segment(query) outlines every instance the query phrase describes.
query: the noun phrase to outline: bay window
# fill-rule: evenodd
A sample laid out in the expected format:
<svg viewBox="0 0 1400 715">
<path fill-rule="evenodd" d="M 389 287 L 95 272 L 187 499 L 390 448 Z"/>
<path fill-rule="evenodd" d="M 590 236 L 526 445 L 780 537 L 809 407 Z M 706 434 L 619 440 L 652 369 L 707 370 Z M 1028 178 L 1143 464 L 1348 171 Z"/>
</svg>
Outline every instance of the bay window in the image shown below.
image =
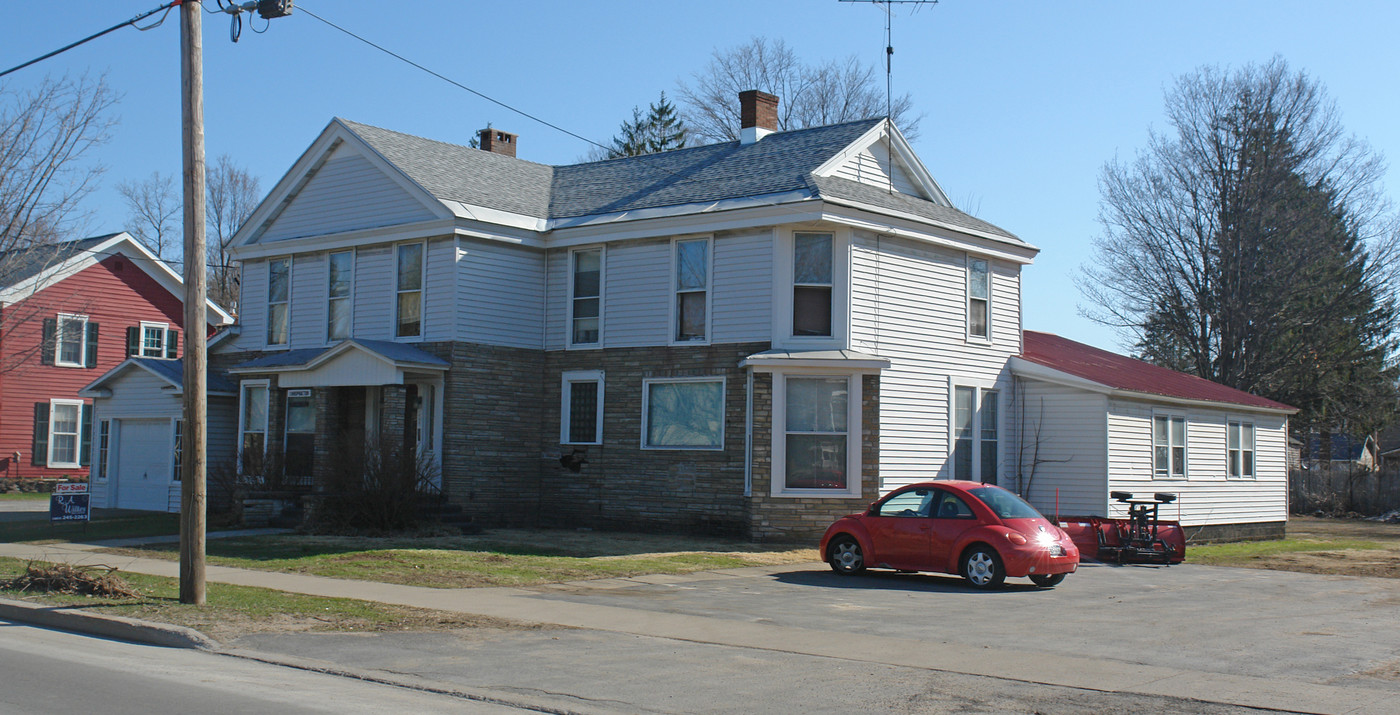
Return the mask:
<svg viewBox="0 0 1400 715">
<path fill-rule="evenodd" d="M 967 263 L 967 334 L 972 337 L 989 338 L 989 324 L 990 308 L 989 304 L 990 288 L 990 277 L 986 260 L 968 258 Z"/>
<path fill-rule="evenodd" d="M 355 255 L 353 251 L 330 253 L 328 263 L 327 340 L 332 341 L 344 340 L 350 337 L 351 329 L 352 309 L 351 296 L 353 283 L 354 261 Z"/>
<path fill-rule="evenodd" d="M 793 288 L 793 313 L 792 336 L 832 336 L 833 286 L 833 242 L 831 233 L 796 233 L 794 237 Z"/>
<path fill-rule="evenodd" d="M 846 490 L 859 481 L 859 475 L 850 474 L 850 437 L 851 387 L 852 377 L 785 376 L 784 381 L 784 488 Z"/>
<path fill-rule="evenodd" d="M 397 247 L 396 308 L 395 338 L 422 337 L 423 297 L 424 244 L 420 243 L 401 244 Z"/>
<path fill-rule="evenodd" d="M 703 238 L 677 241 L 674 250 L 675 281 L 674 328 L 673 339 L 677 342 L 702 342 L 708 339 L 707 327 L 710 263 L 710 239 Z"/>
<path fill-rule="evenodd" d="M 576 251 L 571 252 L 570 297 L 570 344 L 574 346 L 587 345 L 596 345 L 600 343 L 602 317 L 601 312 L 603 250 L 598 248 Z"/>
</svg>

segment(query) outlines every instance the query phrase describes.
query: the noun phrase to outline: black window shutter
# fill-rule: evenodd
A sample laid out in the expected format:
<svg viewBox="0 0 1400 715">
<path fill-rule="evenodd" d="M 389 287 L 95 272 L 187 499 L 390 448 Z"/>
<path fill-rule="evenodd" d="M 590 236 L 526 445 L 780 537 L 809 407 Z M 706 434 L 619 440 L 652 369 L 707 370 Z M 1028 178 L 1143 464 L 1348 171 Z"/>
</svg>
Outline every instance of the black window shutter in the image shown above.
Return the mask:
<svg viewBox="0 0 1400 715">
<path fill-rule="evenodd" d="M 90 456 L 92 443 L 93 423 L 93 404 L 86 403 L 82 406 L 81 413 L 79 460 L 80 466 L 88 466 L 90 462 Z"/>
<path fill-rule="evenodd" d="M 126 355 L 129 357 L 139 355 L 141 336 L 139 327 L 128 327 L 126 330 Z"/>
<path fill-rule="evenodd" d="M 49 436 L 49 402 L 35 402 L 34 407 L 34 426 L 32 447 L 31 464 L 35 466 L 46 466 Z"/>
<path fill-rule="evenodd" d="M 43 322 L 42 334 L 41 357 L 41 364 L 48 365 L 54 365 L 57 340 L 57 319 L 45 319 Z"/>
<path fill-rule="evenodd" d="M 178 349 L 179 337 L 178 331 L 174 329 L 166 329 L 165 352 L 165 357 L 169 359 L 176 359 L 179 355 Z"/>
<path fill-rule="evenodd" d="M 87 325 L 85 367 L 94 369 L 97 365 L 98 346 L 99 324 L 90 321 Z"/>
</svg>

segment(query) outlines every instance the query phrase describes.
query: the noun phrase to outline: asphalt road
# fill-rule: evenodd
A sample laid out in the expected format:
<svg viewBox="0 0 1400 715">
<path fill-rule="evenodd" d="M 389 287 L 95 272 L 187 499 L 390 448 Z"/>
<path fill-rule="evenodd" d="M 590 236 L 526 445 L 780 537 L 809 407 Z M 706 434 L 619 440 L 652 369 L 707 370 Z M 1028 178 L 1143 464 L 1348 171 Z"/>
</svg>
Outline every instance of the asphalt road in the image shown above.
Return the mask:
<svg viewBox="0 0 1400 715">
<path fill-rule="evenodd" d="M 521 709 L 273 665 L 240 658 L 197 651 L 138 645 L 48 630 L 0 621 L 0 711 L 8 715 L 69 715 L 73 713 L 101 713 L 105 715 L 182 715 L 191 713 L 308 715 L 330 713 L 341 715 L 397 713 L 468 713 L 486 715 L 521 713 Z"/>
</svg>

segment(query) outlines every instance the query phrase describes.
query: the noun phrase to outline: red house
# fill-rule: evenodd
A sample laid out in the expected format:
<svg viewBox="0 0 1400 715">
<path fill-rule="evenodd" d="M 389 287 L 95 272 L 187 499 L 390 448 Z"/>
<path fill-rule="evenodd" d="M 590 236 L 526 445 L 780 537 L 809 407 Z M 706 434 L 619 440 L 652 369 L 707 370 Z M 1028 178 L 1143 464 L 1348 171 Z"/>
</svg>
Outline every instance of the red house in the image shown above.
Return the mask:
<svg viewBox="0 0 1400 715">
<path fill-rule="evenodd" d="M 183 328 L 183 285 L 179 275 L 125 232 L 15 251 L 0 253 L 0 395 L 0 479 L 86 477 L 93 449 L 94 431 L 92 402 L 78 395 L 80 389 L 132 355 L 174 360 L 180 356 Z M 233 316 L 211 302 L 206 313 L 209 331 L 233 322 Z"/>
</svg>

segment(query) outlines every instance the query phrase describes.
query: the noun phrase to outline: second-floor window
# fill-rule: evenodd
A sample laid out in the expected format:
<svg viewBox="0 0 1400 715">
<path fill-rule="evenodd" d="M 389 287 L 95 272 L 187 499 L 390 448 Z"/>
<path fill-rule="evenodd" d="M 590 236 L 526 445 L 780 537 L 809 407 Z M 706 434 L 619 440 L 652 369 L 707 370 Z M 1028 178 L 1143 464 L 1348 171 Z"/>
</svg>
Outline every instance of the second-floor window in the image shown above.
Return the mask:
<svg viewBox="0 0 1400 715">
<path fill-rule="evenodd" d="M 327 338 L 331 341 L 349 339 L 351 330 L 351 295 L 353 284 L 354 260 L 354 251 L 330 253 L 328 273 L 328 303 Z"/>
<path fill-rule="evenodd" d="M 988 265 L 986 260 L 969 258 L 967 262 L 968 269 L 967 298 L 967 332 L 969 336 L 984 338 L 989 337 L 989 297 L 990 289 Z"/>
<path fill-rule="evenodd" d="M 59 314 L 57 320 L 56 340 L 54 357 L 57 365 L 68 367 L 85 367 L 88 317 L 81 315 Z"/>
<path fill-rule="evenodd" d="M 833 269 L 832 235 L 828 233 L 796 233 L 794 239 L 793 336 L 832 336 Z"/>
<path fill-rule="evenodd" d="M 143 321 L 140 324 L 140 355 L 144 357 L 166 357 L 166 347 L 168 324 Z"/>
<path fill-rule="evenodd" d="M 268 267 L 267 342 L 268 346 L 283 346 L 289 343 L 289 304 L 291 269 L 291 261 L 289 257 L 269 260 Z"/>
<path fill-rule="evenodd" d="M 571 252 L 571 345 L 596 345 L 600 342 L 602 270 L 602 248 L 596 248 Z"/>
<path fill-rule="evenodd" d="M 709 260 L 710 240 L 706 238 L 679 241 L 675 242 L 675 325 L 674 338 L 675 342 L 705 341 L 707 337 L 707 312 L 709 284 Z"/>
<path fill-rule="evenodd" d="M 395 336 L 400 338 L 409 337 L 418 337 L 422 336 L 424 247 L 421 243 L 398 245 L 397 250 L 397 266 L 396 293 L 397 299 Z"/>
</svg>

